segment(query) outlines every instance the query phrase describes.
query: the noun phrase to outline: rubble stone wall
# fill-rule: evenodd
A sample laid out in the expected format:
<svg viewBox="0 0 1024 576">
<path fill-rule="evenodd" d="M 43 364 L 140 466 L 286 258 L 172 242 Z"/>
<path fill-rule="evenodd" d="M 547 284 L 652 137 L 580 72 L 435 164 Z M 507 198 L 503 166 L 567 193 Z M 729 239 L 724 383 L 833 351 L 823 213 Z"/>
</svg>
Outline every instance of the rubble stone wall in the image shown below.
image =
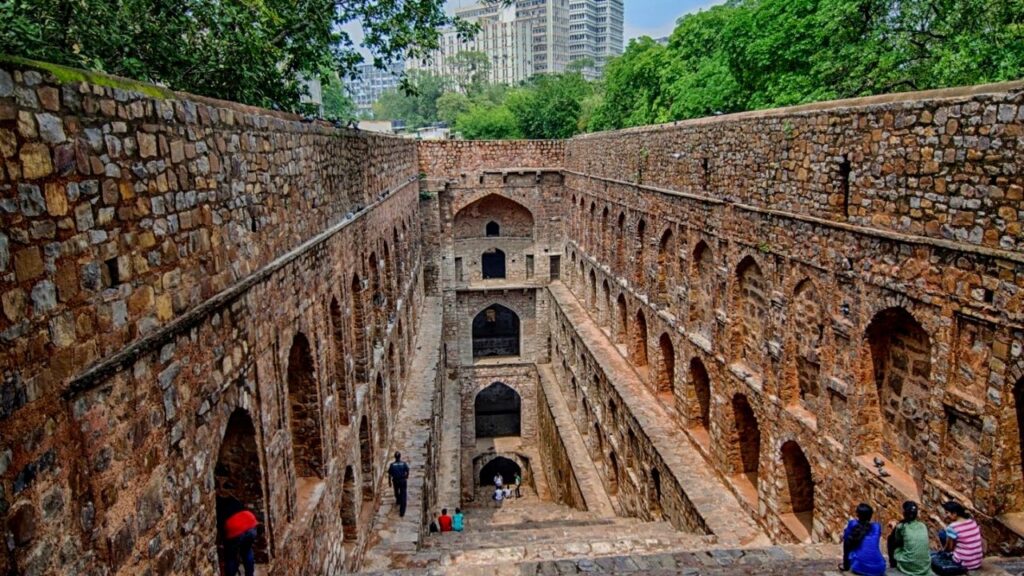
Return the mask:
<svg viewBox="0 0 1024 576">
<path fill-rule="evenodd" d="M 262 523 L 258 552 L 273 573 L 333 573 L 358 562 L 376 502 L 395 410 L 391 399 L 403 384 L 422 292 L 415 145 L 409 141 L 337 129 L 264 110 L 196 98 L 133 82 L 45 66 L 2 64 L 0 70 L 0 349 L 0 529 L 15 548 L 0 555 L 0 572 L 26 574 L 217 574 L 215 495 L 234 495 L 255 508 Z M 230 442 L 221 444 L 231 420 Z"/>
</svg>

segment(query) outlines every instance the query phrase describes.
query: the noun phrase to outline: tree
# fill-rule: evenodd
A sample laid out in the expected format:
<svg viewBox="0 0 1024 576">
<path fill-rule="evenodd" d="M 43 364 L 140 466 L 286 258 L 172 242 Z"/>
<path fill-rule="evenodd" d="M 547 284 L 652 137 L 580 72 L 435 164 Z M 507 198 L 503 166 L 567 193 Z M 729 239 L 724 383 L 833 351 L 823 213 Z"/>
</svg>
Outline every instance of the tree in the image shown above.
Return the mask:
<svg viewBox="0 0 1024 576">
<path fill-rule="evenodd" d="M 509 93 L 506 99 L 506 104 L 516 119 L 520 131 L 525 138 L 536 139 L 549 139 L 568 138 L 578 133 L 583 100 L 592 93 L 592 88 L 579 73 L 536 75 L 523 87 Z"/>
<path fill-rule="evenodd" d="M 516 139 L 522 137 L 516 118 L 507 106 L 477 105 L 458 116 L 455 125 L 456 129 L 465 139 L 472 140 L 507 139 Z"/>
<path fill-rule="evenodd" d="M 449 88 L 449 81 L 443 77 L 414 70 L 409 76 L 410 82 L 407 90 L 398 89 L 385 92 L 374 106 L 374 117 L 378 119 L 395 120 L 402 120 L 407 127 L 413 129 L 436 123 L 438 119 L 438 111 L 437 104 L 440 97 Z"/>
<path fill-rule="evenodd" d="M 438 46 L 439 28 L 452 23 L 468 34 L 471 27 L 444 14 L 444 0 L 224 0 L 216 2 L 197 0 L 0 0 L 0 53 L 117 74 L 158 83 L 194 93 L 269 107 L 297 110 L 303 88 L 299 78 L 318 76 L 324 69 L 349 74 L 362 59 L 355 43 L 341 27 L 348 22 L 360 20 L 365 36 L 361 43 L 376 63 L 384 65 L 404 56 L 422 56 Z"/>
<path fill-rule="evenodd" d="M 451 126 L 455 124 L 456 119 L 459 115 L 469 111 L 472 105 L 470 99 L 464 94 L 457 92 L 445 92 L 436 100 L 437 116 L 439 120 Z"/>
<path fill-rule="evenodd" d="M 355 118 L 355 104 L 349 95 L 346 93 L 344 85 L 335 73 L 327 73 L 328 82 L 323 85 L 323 101 L 324 117 L 331 120 L 347 121 Z"/>
<path fill-rule="evenodd" d="M 490 59 L 485 53 L 477 51 L 460 51 L 449 59 L 449 73 L 458 91 L 468 95 L 476 94 L 488 84 L 491 67 Z"/>
</svg>

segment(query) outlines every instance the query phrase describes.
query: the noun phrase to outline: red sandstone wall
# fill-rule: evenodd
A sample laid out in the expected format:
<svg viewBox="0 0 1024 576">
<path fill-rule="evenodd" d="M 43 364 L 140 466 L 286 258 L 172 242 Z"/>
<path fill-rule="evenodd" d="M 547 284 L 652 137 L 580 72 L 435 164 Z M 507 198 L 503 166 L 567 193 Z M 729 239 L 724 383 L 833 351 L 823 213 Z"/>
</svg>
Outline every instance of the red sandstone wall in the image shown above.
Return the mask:
<svg viewBox="0 0 1024 576">
<path fill-rule="evenodd" d="M 0 64 L 0 354 L 0 528 L 15 546 L 0 556 L 0 573 L 215 574 L 214 467 L 230 415 L 238 409 L 252 417 L 258 461 L 251 461 L 274 574 L 333 573 L 357 562 L 380 491 L 381 461 L 395 415 L 389 399 L 403 388 L 422 291 L 414 144 L 409 141 L 340 130 L 245 106 L 208 101 L 112 79 L 62 84 L 46 71 Z M 287 392 L 297 381 L 307 386 L 303 409 L 318 419 L 320 478 L 299 483 L 301 442 Z M 348 223 L 284 260 L 280 257 L 348 218 Z M 299 338 L 309 342 L 309 357 L 297 362 L 288 352 Z M 342 545 L 342 523 L 350 522 L 355 539 Z M 359 423 L 366 416 L 369 435 L 360 440 Z M 344 482 L 346 467 L 354 468 L 354 487 Z M 354 321 L 356 302 L 362 302 L 363 315 Z"/>
</svg>

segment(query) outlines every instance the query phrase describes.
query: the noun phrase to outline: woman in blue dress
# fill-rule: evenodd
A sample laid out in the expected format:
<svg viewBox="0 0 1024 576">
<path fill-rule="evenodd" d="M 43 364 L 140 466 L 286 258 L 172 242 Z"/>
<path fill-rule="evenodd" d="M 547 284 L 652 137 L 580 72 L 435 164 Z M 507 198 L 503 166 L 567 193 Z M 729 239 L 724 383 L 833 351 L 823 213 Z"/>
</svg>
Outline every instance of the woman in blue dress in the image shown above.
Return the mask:
<svg viewBox="0 0 1024 576">
<path fill-rule="evenodd" d="M 862 576 L 884 576 L 886 572 L 886 563 L 880 549 L 881 527 L 877 522 L 872 522 L 873 510 L 868 504 L 862 503 L 857 506 L 856 511 L 857 518 L 850 520 L 843 534 L 843 564 L 839 567 L 841 571 L 851 571 L 855 574 Z"/>
</svg>

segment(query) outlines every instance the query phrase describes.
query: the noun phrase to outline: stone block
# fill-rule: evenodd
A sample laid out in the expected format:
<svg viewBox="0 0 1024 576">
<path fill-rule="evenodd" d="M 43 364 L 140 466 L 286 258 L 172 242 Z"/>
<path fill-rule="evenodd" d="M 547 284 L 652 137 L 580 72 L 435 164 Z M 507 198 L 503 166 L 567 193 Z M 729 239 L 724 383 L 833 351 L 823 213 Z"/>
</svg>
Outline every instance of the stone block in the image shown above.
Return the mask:
<svg viewBox="0 0 1024 576">
<path fill-rule="evenodd" d="M 54 171 L 49 149 L 44 143 L 28 143 L 23 145 L 19 154 L 19 159 L 22 165 L 22 172 L 25 179 L 34 179 L 46 177 Z"/>
<path fill-rule="evenodd" d="M 44 271 L 43 261 L 38 247 L 34 246 L 30 246 L 15 253 L 14 257 L 16 277 L 19 282 L 30 280 L 38 277 L 42 275 Z"/>
</svg>

